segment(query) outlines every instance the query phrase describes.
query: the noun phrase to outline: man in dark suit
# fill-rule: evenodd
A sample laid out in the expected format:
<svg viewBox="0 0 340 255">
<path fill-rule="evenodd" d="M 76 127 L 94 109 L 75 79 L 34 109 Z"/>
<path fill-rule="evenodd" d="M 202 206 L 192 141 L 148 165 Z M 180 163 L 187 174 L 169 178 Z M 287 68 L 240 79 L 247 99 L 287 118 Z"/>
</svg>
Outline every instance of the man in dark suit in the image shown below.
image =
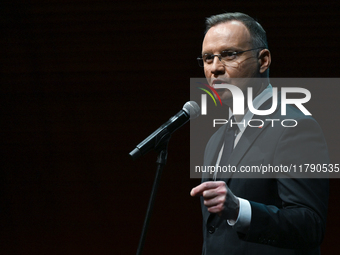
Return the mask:
<svg viewBox="0 0 340 255">
<path fill-rule="evenodd" d="M 251 113 L 245 105 L 245 115 L 234 115 L 237 128 L 232 134 L 233 140 L 226 141 L 225 136 L 232 129 L 227 124 L 220 128 L 210 139 L 206 147 L 204 158 L 204 166 L 232 165 L 238 170 L 234 173 L 211 176 L 207 174 L 203 176 L 201 184 L 191 190 L 191 196 L 201 196 L 203 220 L 203 255 L 234 254 L 276 254 L 320 254 L 319 247 L 324 235 L 328 203 L 328 178 L 296 178 L 288 173 L 279 173 L 273 178 L 242 178 L 238 171 L 245 166 L 298 166 L 306 164 L 329 164 L 327 146 L 320 127 L 314 119 L 291 106 L 287 106 L 287 113 L 282 117 L 279 104 L 276 110 L 268 116 L 258 116 Z M 263 110 L 270 109 L 272 105 L 272 88 L 269 82 L 269 69 L 271 58 L 267 43 L 265 32 L 260 24 L 247 15 L 240 13 L 226 13 L 208 18 L 206 34 L 202 46 L 202 63 L 206 77 L 211 87 L 221 84 L 232 84 L 240 88 L 247 97 L 247 88 L 251 87 L 253 92 L 253 104 L 256 109 Z M 233 95 L 229 89 L 216 89 L 223 103 L 229 106 L 231 116 L 233 109 Z M 261 119 L 264 124 L 262 128 L 253 128 L 242 125 L 252 119 Z M 284 119 L 292 119 L 293 125 L 275 125 L 265 119 L 276 119 L 278 124 Z M 229 144 L 233 147 L 231 153 L 226 153 Z"/>
</svg>

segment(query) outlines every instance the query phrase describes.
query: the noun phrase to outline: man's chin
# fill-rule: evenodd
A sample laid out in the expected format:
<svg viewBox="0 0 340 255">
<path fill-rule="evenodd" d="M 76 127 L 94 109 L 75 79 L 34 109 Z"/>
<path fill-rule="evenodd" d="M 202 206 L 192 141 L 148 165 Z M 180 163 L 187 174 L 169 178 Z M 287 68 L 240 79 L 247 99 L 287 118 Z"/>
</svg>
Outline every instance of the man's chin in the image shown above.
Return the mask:
<svg viewBox="0 0 340 255">
<path fill-rule="evenodd" d="M 224 96 L 226 95 L 222 96 L 222 98 L 220 95 L 220 97 L 223 105 L 228 105 L 226 106 L 232 107 L 233 103 L 233 99 L 232 96 Z"/>
<path fill-rule="evenodd" d="M 233 100 L 232 99 L 232 92 L 231 94 L 230 90 L 226 89 L 216 89 L 216 91 L 220 98 L 222 102 L 227 101 Z"/>
</svg>

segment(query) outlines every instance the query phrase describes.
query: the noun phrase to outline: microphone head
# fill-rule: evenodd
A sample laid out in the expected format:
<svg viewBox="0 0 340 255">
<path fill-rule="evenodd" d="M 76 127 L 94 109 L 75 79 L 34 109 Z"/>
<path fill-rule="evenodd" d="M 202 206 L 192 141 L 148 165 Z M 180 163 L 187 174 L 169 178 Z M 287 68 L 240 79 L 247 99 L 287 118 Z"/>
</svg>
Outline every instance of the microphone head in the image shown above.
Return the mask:
<svg viewBox="0 0 340 255">
<path fill-rule="evenodd" d="M 194 101 L 189 101 L 184 104 L 183 109 L 190 117 L 190 120 L 197 118 L 200 114 L 201 111 L 199 105 Z"/>
</svg>

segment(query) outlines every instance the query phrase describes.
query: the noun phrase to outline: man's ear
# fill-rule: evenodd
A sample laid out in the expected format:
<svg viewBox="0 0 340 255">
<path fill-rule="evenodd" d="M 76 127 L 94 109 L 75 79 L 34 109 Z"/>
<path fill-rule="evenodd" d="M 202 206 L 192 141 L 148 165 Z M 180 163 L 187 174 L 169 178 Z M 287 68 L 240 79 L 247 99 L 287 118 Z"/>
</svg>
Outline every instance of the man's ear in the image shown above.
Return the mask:
<svg viewBox="0 0 340 255">
<path fill-rule="evenodd" d="M 269 50 L 268 49 L 264 49 L 259 52 L 259 56 L 258 59 L 260 68 L 259 69 L 260 73 L 264 73 L 269 67 L 271 63 L 271 54 Z"/>
</svg>

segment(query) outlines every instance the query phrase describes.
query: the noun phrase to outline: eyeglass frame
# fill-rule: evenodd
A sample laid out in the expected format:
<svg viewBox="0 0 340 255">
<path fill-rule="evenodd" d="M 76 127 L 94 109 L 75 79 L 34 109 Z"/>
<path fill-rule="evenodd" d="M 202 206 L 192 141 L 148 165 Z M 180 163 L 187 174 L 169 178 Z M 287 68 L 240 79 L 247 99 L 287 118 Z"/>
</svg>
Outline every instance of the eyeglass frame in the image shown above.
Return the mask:
<svg viewBox="0 0 340 255">
<path fill-rule="evenodd" d="M 255 48 L 243 51 L 237 51 L 231 52 L 233 51 L 228 51 L 226 52 L 230 52 L 233 54 L 229 57 L 234 56 L 244 53 L 245 52 L 246 52 L 254 50 L 262 49 L 266 49 L 266 47 L 257 47 L 259 48 Z M 221 54 L 227 50 L 225 50 L 223 51 L 219 54 L 212 54 L 209 56 L 214 58 L 213 59 L 216 57 L 218 57 L 218 58 L 223 65 L 222 58 Z M 206 63 L 203 59 L 203 55 L 202 57 L 197 57 L 197 60 L 200 67 L 204 67 L 205 62 Z M 202 61 L 203 65 L 200 65 L 200 61 Z"/>
</svg>

